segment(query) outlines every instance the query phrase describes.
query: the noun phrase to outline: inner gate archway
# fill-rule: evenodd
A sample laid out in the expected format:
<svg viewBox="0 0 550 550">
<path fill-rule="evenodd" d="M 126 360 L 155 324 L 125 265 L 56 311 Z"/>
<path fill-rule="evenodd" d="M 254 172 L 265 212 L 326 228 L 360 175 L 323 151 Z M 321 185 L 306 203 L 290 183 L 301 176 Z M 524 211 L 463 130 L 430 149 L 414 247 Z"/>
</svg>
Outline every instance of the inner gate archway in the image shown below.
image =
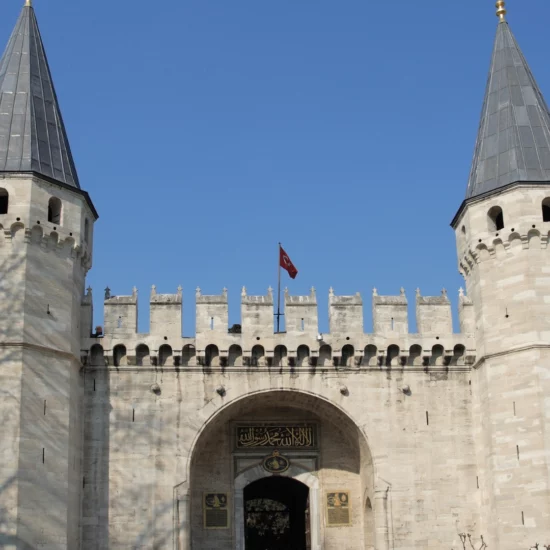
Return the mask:
<svg viewBox="0 0 550 550">
<path fill-rule="evenodd" d="M 243 492 L 244 532 L 245 550 L 310 550 L 311 546 L 309 526 L 309 487 L 292 477 L 280 476 L 267 476 L 246 485 Z"/>
<path fill-rule="evenodd" d="M 203 427 L 195 442 L 189 470 L 185 528 L 191 534 L 189 542 L 193 550 L 204 548 L 222 549 L 255 550 L 246 546 L 246 488 L 258 482 L 275 487 L 276 481 L 260 481 L 278 476 L 307 487 L 307 508 L 302 511 L 306 517 L 303 531 L 308 537 L 296 550 L 319 550 L 323 548 L 342 546 L 369 550 L 374 548 L 377 528 L 382 533 L 385 527 L 376 522 L 371 503 L 376 501 L 374 487 L 374 465 L 366 438 L 353 420 L 336 405 L 320 397 L 308 393 L 286 390 L 277 390 L 247 395 L 223 407 Z M 228 502 L 218 511 L 219 524 L 208 523 L 205 514 L 205 499 L 216 496 L 217 502 Z M 266 471 L 265 461 L 274 452 L 279 453 L 289 466 L 281 472 Z M 308 428 L 312 439 L 293 445 L 281 435 Z M 255 441 L 246 434 L 267 432 L 280 435 Z M 276 541 L 269 539 L 267 548 L 276 548 Z M 345 504 L 338 509 L 331 505 L 335 500 Z M 209 517 L 216 517 L 209 509 Z M 383 512 L 379 518 L 385 522 Z M 382 541 L 381 550 L 386 546 Z"/>
<path fill-rule="evenodd" d="M 303 508 L 303 499 L 298 498 L 296 506 L 304 511 L 303 526 L 297 527 L 294 531 L 302 529 L 300 541 L 302 545 L 295 548 L 289 547 L 293 550 L 313 550 L 321 547 L 321 528 L 319 504 L 319 478 L 313 473 L 305 471 L 302 467 L 293 464 L 289 469 L 279 476 L 266 476 L 266 472 L 262 466 L 253 467 L 241 473 L 235 480 L 234 506 L 235 528 L 235 548 L 242 550 L 255 550 L 246 545 L 247 528 L 246 489 L 256 484 L 271 480 L 292 482 L 303 487 L 304 493 L 307 497 L 307 506 Z M 305 541 L 301 536 L 305 534 Z"/>
</svg>

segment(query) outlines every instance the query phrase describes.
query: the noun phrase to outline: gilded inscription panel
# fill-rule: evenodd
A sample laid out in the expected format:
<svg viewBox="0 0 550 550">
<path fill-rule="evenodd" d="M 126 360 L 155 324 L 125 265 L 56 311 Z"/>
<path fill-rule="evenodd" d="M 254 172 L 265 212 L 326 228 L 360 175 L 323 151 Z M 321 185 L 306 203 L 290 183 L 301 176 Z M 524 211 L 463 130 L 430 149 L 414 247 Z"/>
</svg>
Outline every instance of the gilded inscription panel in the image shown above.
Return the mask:
<svg viewBox="0 0 550 550">
<path fill-rule="evenodd" d="M 240 425 L 236 427 L 236 449 L 245 449 L 278 448 L 293 449 L 313 449 L 317 447 L 317 439 L 316 426 L 309 424 L 291 424 L 287 425 Z"/>
<path fill-rule="evenodd" d="M 348 491 L 335 491 L 331 492 L 327 492 L 326 495 L 327 527 L 347 526 L 351 525 L 351 511 L 349 493 Z"/>
<path fill-rule="evenodd" d="M 226 493 L 204 493 L 203 505 L 204 523 L 204 529 L 225 529 L 229 528 L 229 495 Z"/>
</svg>

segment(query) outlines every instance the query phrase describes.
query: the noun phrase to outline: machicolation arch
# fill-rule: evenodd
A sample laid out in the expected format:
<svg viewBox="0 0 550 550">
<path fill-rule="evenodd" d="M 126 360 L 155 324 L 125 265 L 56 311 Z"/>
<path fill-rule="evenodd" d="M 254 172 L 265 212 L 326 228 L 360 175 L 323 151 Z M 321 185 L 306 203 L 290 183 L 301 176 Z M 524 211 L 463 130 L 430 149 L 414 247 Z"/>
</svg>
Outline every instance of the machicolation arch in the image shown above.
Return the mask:
<svg viewBox="0 0 550 550">
<path fill-rule="evenodd" d="M 159 366 L 166 366 L 168 365 L 170 360 L 172 359 L 173 353 L 171 346 L 164 344 L 159 349 Z"/>
<path fill-rule="evenodd" d="M 297 350 L 297 365 L 298 367 L 307 366 L 309 361 L 310 354 L 310 350 L 308 346 L 304 345 L 300 345 Z"/>
<path fill-rule="evenodd" d="M 204 366 L 209 367 L 215 367 L 220 366 L 220 356 L 218 346 L 211 344 L 206 347 L 205 352 L 205 362 Z"/>
<path fill-rule="evenodd" d="M 194 345 L 188 344 L 183 347 L 182 354 L 182 358 L 181 362 L 182 366 L 188 366 L 195 361 L 196 353 L 196 349 Z"/>
<path fill-rule="evenodd" d="M 444 349 L 442 345 L 436 344 L 438 345 L 434 345 L 432 349 L 431 360 L 430 364 L 433 366 L 440 366 L 444 364 Z"/>
<path fill-rule="evenodd" d="M 376 346 L 372 345 L 366 345 L 364 352 L 364 357 L 363 364 L 367 366 L 378 366 L 378 359 L 377 350 Z"/>
<path fill-rule="evenodd" d="M 421 366 L 423 361 L 422 354 L 422 347 L 416 344 L 411 346 L 409 352 L 409 359 L 408 364 L 411 366 Z"/>
<path fill-rule="evenodd" d="M 317 365 L 321 367 L 326 367 L 332 365 L 332 349 L 330 345 L 325 344 L 320 347 L 318 361 Z"/>
<path fill-rule="evenodd" d="M 136 349 L 136 362 L 137 366 L 151 366 L 150 355 L 150 351 L 148 346 L 144 344 L 139 344 Z"/>
<path fill-rule="evenodd" d="M 355 355 L 355 350 L 353 346 L 348 344 L 342 348 L 341 357 L 341 366 L 351 367 L 355 365 L 353 363 Z"/>
<path fill-rule="evenodd" d="M 287 348 L 282 345 L 277 345 L 274 350 L 274 357 L 273 366 L 278 367 L 282 367 L 287 366 Z"/>
<path fill-rule="evenodd" d="M 116 346 L 113 350 L 113 361 L 115 366 L 123 366 L 127 365 L 127 351 L 125 346 L 120 344 Z"/>
<path fill-rule="evenodd" d="M 422 346 L 415 344 L 402 351 L 398 345 L 392 343 L 385 351 L 369 344 L 359 353 L 353 345 L 347 344 L 334 355 L 331 346 L 324 344 L 317 350 L 301 345 L 290 354 L 286 346 L 279 345 L 273 350 L 267 350 L 261 345 L 254 346 L 251 351 L 244 353 L 242 347 L 236 344 L 231 345 L 228 350 L 221 350 L 216 344 L 209 344 L 202 353 L 197 354 L 196 347 L 192 344 L 186 344 L 180 352 L 175 353 L 169 344 L 163 344 L 155 354 L 151 355 L 149 346 L 141 343 L 135 347 L 135 357 L 127 355 L 127 345 L 117 344 L 110 350 L 106 350 L 99 344 L 93 344 L 89 352 L 88 365 L 97 367 L 112 365 L 116 367 L 132 366 L 141 367 L 183 367 L 258 368 L 256 367 L 303 369 L 312 367 L 331 368 L 383 368 L 432 367 L 466 366 L 472 363 L 473 356 L 469 355 L 465 344 L 453 344 L 449 350 L 441 344 L 434 344 L 430 350 L 423 350 Z"/>
<path fill-rule="evenodd" d="M 265 366 L 265 351 L 264 347 L 260 345 L 253 346 L 251 357 L 252 366 L 257 367 Z"/>
<path fill-rule="evenodd" d="M 242 358 L 243 354 L 241 346 L 235 344 L 231 345 L 228 351 L 228 366 L 232 367 L 235 366 L 242 366 L 243 362 Z"/>
</svg>

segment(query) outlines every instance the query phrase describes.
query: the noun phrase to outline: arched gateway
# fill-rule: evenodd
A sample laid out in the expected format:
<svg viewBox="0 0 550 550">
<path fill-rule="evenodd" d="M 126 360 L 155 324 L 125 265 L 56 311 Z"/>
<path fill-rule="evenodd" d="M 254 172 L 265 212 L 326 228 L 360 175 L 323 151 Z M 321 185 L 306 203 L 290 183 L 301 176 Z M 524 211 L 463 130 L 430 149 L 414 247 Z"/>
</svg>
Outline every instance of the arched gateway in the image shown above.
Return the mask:
<svg viewBox="0 0 550 550">
<path fill-rule="evenodd" d="M 376 502 L 374 468 L 371 453 L 365 436 L 352 419 L 337 406 L 323 398 L 306 393 L 288 390 L 273 390 L 248 395 L 226 405 L 214 413 L 201 429 L 194 443 L 190 459 L 187 481 L 177 488 L 178 498 L 177 518 L 179 535 L 178 546 L 180 550 L 216 549 L 259 550 L 316 550 L 340 547 L 374 550 L 377 530 L 387 534 L 386 515 L 382 509 L 378 514 L 371 504 Z M 378 548 L 387 547 L 383 540 Z"/>
</svg>

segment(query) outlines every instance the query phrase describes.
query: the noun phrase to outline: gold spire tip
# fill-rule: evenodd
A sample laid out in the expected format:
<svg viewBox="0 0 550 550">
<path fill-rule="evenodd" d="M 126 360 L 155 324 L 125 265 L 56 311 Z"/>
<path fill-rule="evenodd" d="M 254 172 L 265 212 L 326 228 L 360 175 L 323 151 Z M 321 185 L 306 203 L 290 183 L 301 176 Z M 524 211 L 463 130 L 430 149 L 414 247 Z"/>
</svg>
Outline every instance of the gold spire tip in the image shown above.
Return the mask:
<svg viewBox="0 0 550 550">
<path fill-rule="evenodd" d="M 496 6 L 497 10 L 496 14 L 499 18 L 501 22 L 505 22 L 506 20 L 505 16 L 506 16 L 507 11 L 505 7 L 505 1 L 503 0 L 499 0 L 496 2 Z"/>
<path fill-rule="evenodd" d="M 27 7 L 32 7 L 32 0 L 25 0 L 25 2 L 24 6 Z"/>
</svg>

